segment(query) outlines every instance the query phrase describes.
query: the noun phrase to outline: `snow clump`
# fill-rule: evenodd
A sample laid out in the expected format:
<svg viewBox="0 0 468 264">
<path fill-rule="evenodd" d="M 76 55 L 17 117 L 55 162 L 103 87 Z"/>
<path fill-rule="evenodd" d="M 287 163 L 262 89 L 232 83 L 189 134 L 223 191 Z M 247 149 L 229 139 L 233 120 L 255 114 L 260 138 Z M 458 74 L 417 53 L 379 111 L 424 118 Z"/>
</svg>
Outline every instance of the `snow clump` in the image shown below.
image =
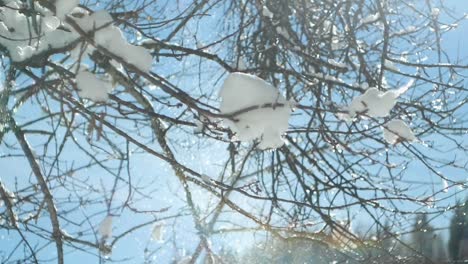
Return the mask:
<svg viewBox="0 0 468 264">
<path fill-rule="evenodd" d="M 87 71 L 80 71 L 76 76 L 76 80 L 78 89 L 78 93 L 81 98 L 89 99 L 95 102 L 104 102 L 108 100 L 108 95 L 113 89 L 111 82 L 99 79 L 96 75 Z"/>
<path fill-rule="evenodd" d="M 152 63 L 152 56 L 148 50 L 142 47 L 131 45 L 127 41 L 121 30 L 117 27 L 112 25 L 113 19 L 107 11 L 101 10 L 103 11 L 98 11 L 88 16 L 81 18 L 76 18 L 75 21 L 83 31 L 87 33 L 95 31 L 94 36 L 94 40 L 96 44 L 102 47 L 129 63 L 133 65 L 143 72 L 147 72 L 151 69 Z"/>
<path fill-rule="evenodd" d="M 11 1 L 4 6 L 0 7 L 0 36 L 0 44 L 8 50 L 11 59 L 15 62 L 22 62 L 40 53 L 51 49 L 64 47 L 72 43 L 79 36 L 72 34 L 57 29 L 60 24 L 60 20 L 54 16 L 43 16 L 35 15 L 34 20 L 37 24 L 32 24 L 31 17 L 27 17 L 21 10 L 22 3 L 18 1 Z"/>
<path fill-rule="evenodd" d="M 225 81 L 221 89 L 220 94 L 222 101 L 220 108 L 221 113 L 229 117 L 223 120 L 227 126 L 234 132 L 240 141 L 247 142 L 257 139 L 260 141 L 258 148 L 263 149 L 276 148 L 281 147 L 284 143 L 282 136 L 286 131 L 288 127 L 288 122 L 291 112 L 290 104 L 279 92 L 275 87 L 263 80 L 255 76 L 243 73 L 231 73 Z M 240 111 L 252 107 L 254 108 L 247 111 Z"/>
<path fill-rule="evenodd" d="M 267 6 L 264 5 L 262 8 L 262 15 L 271 19 L 274 17 L 274 13 L 269 10 Z"/>
<path fill-rule="evenodd" d="M 162 224 L 156 224 L 153 228 L 151 238 L 151 240 L 156 241 L 163 241 L 164 239 L 164 225 Z"/>
<path fill-rule="evenodd" d="M 54 49 L 59 49 L 70 46 L 76 45 L 81 36 L 73 26 L 69 24 L 70 20 L 66 19 L 67 14 L 74 14 L 80 11 L 79 5 L 79 0 L 59 0 L 55 2 L 55 15 L 49 10 L 36 3 L 36 8 L 42 12 L 33 16 L 26 16 L 22 10 L 23 2 L 17 0 L 15 1 L 10 1 L 4 6 L 0 7 L 0 44 L 8 50 L 11 59 L 15 62 L 23 62 L 33 57 Z M 152 63 L 152 56 L 147 49 L 129 44 L 120 29 L 113 25 L 113 19 L 107 11 L 103 10 L 89 14 L 84 10 L 80 18 L 71 15 L 67 18 L 73 20 L 85 33 L 94 32 L 94 40 L 97 45 L 106 49 L 126 62 L 133 65 L 141 71 L 147 72 L 151 69 Z"/>
<path fill-rule="evenodd" d="M 100 235 L 104 238 L 110 238 L 112 235 L 112 223 L 113 217 L 110 215 L 108 215 L 100 224 L 98 231 Z"/>
<path fill-rule="evenodd" d="M 56 16 L 61 20 L 63 20 L 67 14 L 68 14 L 76 7 L 77 7 L 80 1 L 81 0 L 58 0 L 55 2 L 56 12 Z"/>
<path fill-rule="evenodd" d="M 385 140 L 390 144 L 395 144 L 401 141 L 415 141 L 416 139 L 413 132 L 412 131 L 407 124 L 403 121 L 398 119 L 395 119 L 390 121 L 385 125 L 384 126 L 383 135 Z"/>
<path fill-rule="evenodd" d="M 356 117 L 356 115 L 361 114 L 365 114 L 368 116 L 375 118 L 388 116 L 390 112 L 395 105 L 398 97 L 407 91 L 414 83 L 414 78 L 404 86 L 398 89 L 394 90 L 390 90 L 385 92 L 381 91 L 374 87 L 368 89 L 365 93 L 354 98 L 349 106 L 344 109 L 348 112 L 347 113 L 338 115 L 339 118 L 343 120 L 349 121 Z"/>
</svg>

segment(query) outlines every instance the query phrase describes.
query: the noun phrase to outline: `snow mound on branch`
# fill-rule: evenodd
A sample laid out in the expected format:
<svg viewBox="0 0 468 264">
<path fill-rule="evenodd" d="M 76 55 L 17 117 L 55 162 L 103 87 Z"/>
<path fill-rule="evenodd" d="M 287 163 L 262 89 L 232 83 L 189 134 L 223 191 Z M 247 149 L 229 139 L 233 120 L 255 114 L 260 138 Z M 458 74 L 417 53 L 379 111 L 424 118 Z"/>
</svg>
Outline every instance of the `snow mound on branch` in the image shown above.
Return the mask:
<svg viewBox="0 0 468 264">
<path fill-rule="evenodd" d="M 447 181 L 448 180 L 442 179 L 443 189 L 442 191 L 445 193 L 447 193 L 449 189 L 449 185 Z"/>
<path fill-rule="evenodd" d="M 76 19 L 75 20 L 82 30 L 89 33 L 94 31 L 94 40 L 96 44 L 104 48 L 122 59 L 128 63 L 133 65 L 143 72 L 149 72 L 152 65 L 152 56 L 148 50 L 142 47 L 136 46 L 129 44 L 121 30 L 117 27 L 112 25 L 113 19 L 108 12 L 103 10 L 104 11 L 98 11 L 87 17 Z"/>
<path fill-rule="evenodd" d="M 386 125 L 384 125 L 383 135 L 385 140 L 390 144 L 395 144 L 401 141 L 415 141 L 416 139 L 412 131 L 409 127 L 404 121 L 397 119 L 389 121 Z"/>
<path fill-rule="evenodd" d="M 153 227 L 151 238 L 154 241 L 163 241 L 164 228 L 163 224 L 158 224 Z"/>
<path fill-rule="evenodd" d="M 351 120 L 357 115 L 362 113 L 375 118 L 388 116 L 390 112 L 396 104 L 397 98 L 408 90 L 414 83 L 414 78 L 403 87 L 397 89 L 384 92 L 379 90 L 375 87 L 367 89 L 365 93 L 354 98 L 349 106 L 345 109 L 349 113 L 339 115 L 338 118 L 345 120 Z"/>
<path fill-rule="evenodd" d="M 56 17 L 52 16 L 42 17 L 42 29 L 46 32 L 51 32 L 57 29 L 60 24 L 60 20 Z"/>
<path fill-rule="evenodd" d="M 223 121 L 235 133 L 240 141 L 248 142 L 257 139 L 261 140 L 258 148 L 262 149 L 275 148 L 281 147 L 284 143 L 282 136 L 286 131 L 288 127 L 288 121 L 291 113 L 290 104 L 278 91 L 277 89 L 265 81 L 255 76 L 243 73 L 231 73 L 225 81 L 221 89 L 220 94 L 222 101 L 220 108 L 222 114 L 231 115 L 231 119 L 227 118 Z"/>
<path fill-rule="evenodd" d="M 60 24 L 60 20 L 54 16 L 42 16 L 36 15 L 27 17 L 24 13 L 20 12 L 22 3 L 18 1 L 11 1 L 4 6 L 0 7 L 0 44 L 8 50 L 11 59 L 15 62 L 22 62 L 42 52 L 55 48 L 60 48 L 68 45 L 77 39 L 78 35 L 56 29 Z"/>
<path fill-rule="evenodd" d="M 35 14 L 32 16 L 26 16 L 22 9 L 22 1 L 10 1 L 4 6 L 0 7 L 0 44 L 7 49 L 11 59 L 15 62 L 22 62 L 53 49 L 60 49 L 77 43 L 81 36 L 76 30 L 65 21 L 66 15 L 71 12 L 75 13 L 79 2 L 78 0 L 59 0 L 55 2 L 57 16 L 53 16 L 51 11 L 37 5 L 43 15 Z M 152 63 L 152 56 L 147 49 L 129 44 L 120 29 L 113 25 L 113 20 L 109 13 L 103 10 L 89 14 L 86 12 L 81 14 L 82 18 L 68 17 L 74 20 L 85 33 L 89 33 L 93 32 L 96 44 L 104 48 L 128 63 L 133 65 L 141 71 L 147 72 L 151 69 Z M 61 19 L 64 27 L 69 30 L 64 30 L 60 27 Z"/>
<path fill-rule="evenodd" d="M 76 7 L 77 7 L 80 1 L 81 0 L 57 0 L 55 3 L 56 11 L 56 15 L 59 19 L 63 20 L 67 14 L 68 14 Z"/>
<path fill-rule="evenodd" d="M 100 223 L 98 231 L 100 235 L 104 238 L 110 238 L 112 235 L 112 225 L 113 217 L 110 215 L 109 215 Z"/>
<path fill-rule="evenodd" d="M 380 91 L 376 88 L 370 88 L 362 95 L 356 97 L 352 101 L 348 109 L 350 116 L 353 117 L 358 113 L 365 113 L 372 117 L 383 117 L 387 116 L 396 103 L 397 95 L 391 91 L 385 92 Z"/>
<path fill-rule="evenodd" d="M 83 14 L 83 16 L 79 18 L 71 17 L 80 27 L 81 29 L 87 33 L 89 33 L 95 31 L 97 31 L 93 33 L 97 34 L 102 28 L 106 28 L 107 26 L 111 26 L 114 20 L 108 12 L 104 10 L 100 10 L 90 14 Z"/>
<path fill-rule="evenodd" d="M 108 100 L 108 94 L 113 90 L 113 86 L 110 82 L 97 78 L 94 74 L 87 71 L 80 71 L 76 76 L 76 80 L 78 88 L 78 93 L 81 98 L 89 99 L 95 102 L 103 102 Z"/>
<path fill-rule="evenodd" d="M 376 14 L 371 14 L 368 16 L 362 19 L 360 22 L 361 26 L 363 24 L 373 23 L 379 20 L 380 18 L 380 14 L 378 13 L 374 13 Z"/>
<path fill-rule="evenodd" d="M 262 15 L 271 19 L 274 17 L 274 13 L 269 10 L 267 6 L 264 5 L 262 8 Z"/>
</svg>

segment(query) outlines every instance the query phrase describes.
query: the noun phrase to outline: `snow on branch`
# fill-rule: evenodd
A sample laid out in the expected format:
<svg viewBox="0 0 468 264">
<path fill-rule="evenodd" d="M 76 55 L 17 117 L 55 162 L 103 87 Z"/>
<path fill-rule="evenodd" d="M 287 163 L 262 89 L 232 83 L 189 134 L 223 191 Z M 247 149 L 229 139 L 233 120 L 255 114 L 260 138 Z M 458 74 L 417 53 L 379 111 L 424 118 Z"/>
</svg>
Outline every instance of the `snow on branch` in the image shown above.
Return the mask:
<svg viewBox="0 0 468 264">
<path fill-rule="evenodd" d="M 400 88 L 395 90 L 391 90 L 384 92 L 374 87 L 368 89 L 365 93 L 354 98 L 349 106 L 346 107 L 348 114 L 340 114 L 339 118 L 343 120 L 351 120 L 360 114 L 365 114 L 373 118 L 384 117 L 388 116 L 390 112 L 396 104 L 398 97 L 405 93 L 414 83 L 414 78 L 407 83 L 407 84 Z"/>
<path fill-rule="evenodd" d="M 280 94 L 278 90 L 264 80 L 252 75 L 241 73 L 232 73 L 227 77 L 219 94 L 222 100 L 220 108 L 222 114 L 226 115 L 230 115 L 234 112 L 251 107 L 255 109 L 235 115 L 235 120 L 224 119 L 225 124 L 235 133 L 237 138 L 241 141 L 248 142 L 257 139 L 260 141 L 258 148 L 262 149 L 275 148 L 281 147 L 284 143 L 282 136 L 286 131 L 288 127 L 288 122 L 291 112 L 290 105 L 288 101 Z M 266 104 L 270 107 L 258 107 Z M 281 104 L 282 106 L 276 105 Z"/>
</svg>

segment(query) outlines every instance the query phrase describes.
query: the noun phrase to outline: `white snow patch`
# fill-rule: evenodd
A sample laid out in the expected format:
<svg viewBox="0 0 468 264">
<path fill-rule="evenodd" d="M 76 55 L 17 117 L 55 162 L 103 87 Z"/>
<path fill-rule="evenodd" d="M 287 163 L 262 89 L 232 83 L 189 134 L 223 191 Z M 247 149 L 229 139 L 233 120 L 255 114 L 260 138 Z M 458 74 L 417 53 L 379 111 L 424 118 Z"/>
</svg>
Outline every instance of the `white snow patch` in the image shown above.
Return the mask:
<svg viewBox="0 0 468 264">
<path fill-rule="evenodd" d="M 87 71 L 80 71 L 76 76 L 76 80 L 78 88 L 78 93 L 80 97 L 84 98 L 89 99 L 96 102 L 103 102 L 108 100 L 108 93 L 113 90 L 112 84 L 110 82 L 97 78 L 94 74 Z"/>
<path fill-rule="evenodd" d="M 388 116 L 391 110 L 395 105 L 398 97 L 402 94 L 406 92 L 414 83 L 414 78 L 405 85 L 395 90 L 385 91 L 387 92 L 380 91 L 374 87 L 367 89 L 365 93 L 354 98 L 351 103 L 348 107 L 343 110 L 348 110 L 348 114 L 340 114 L 338 117 L 341 119 L 349 121 L 353 119 L 357 114 L 362 113 L 375 118 Z"/>
<path fill-rule="evenodd" d="M 94 31 L 98 31 L 102 28 L 105 28 L 112 25 L 113 21 L 113 19 L 108 12 L 104 10 L 100 10 L 95 12 L 90 15 L 86 15 L 80 18 L 77 18 L 73 17 L 74 21 L 79 25 L 81 29 L 87 33 Z"/>
<path fill-rule="evenodd" d="M 63 26 L 69 29 L 69 31 L 59 29 L 60 20 L 64 20 L 65 16 L 71 12 L 79 12 L 79 0 L 59 0 L 55 2 L 56 8 L 56 17 L 47 12 L 41 12 L 42 8 L 38 5 L 39 10 L 44 16 L 36 15 L 35 20 L 40 22 L 38 31 L 32 29 L 31 22 L 31 18 L 20 12 L 21 8 L 19 1 L 10 1 L 4 6 L 0 7 L 0 43 L 7 49 L 12 60 L 16 62 L 21 62 L 41 53 L 54 48 L 61 48 L 71 44 L 81 36 L 69 25 L 63 21 Z M 87 33 L 97 30 L 95 33 L 95 39 L 96 43 L 141 70 L 147 72 L 151 69 L 152 63 L 152 57 L 148 50 L 142 47 L 135 46 L 128 43 L 119 28 L 113 26 L 113 20 L 107 11 L 97 11 L 90 15 L 85 12 L 81 18 L 73 18 L 83 31 Z M 37 32 L 41 32 L 39 36 Z"/>
<path fill-rule="evenodd" d="M 124 75 L 126 74 L 124 68 L 122 64 L 117 61 L 113 59 L 109 61 L 112 66 L 117 70 Z"/>
<path fill-rule="evenodd" d="M 399 70 L 392 61 L 385 59 L 384 62 L 384 67 L 387 69 L 397 72 L 399 72 Z"/>
<path fill-rule="evenodd" d="M 287 30 L 287 29 L 284 28 L 280 26 L 277 26 L 276 28 L 276 32 L 280 35 L 284 37 L 285 39 L 290 40 L 291 40 L 291 38 Z"/>
<path fill-rule="evenodd" d="M 70 51 L 70 55 L 72 59 L 83 61 L 88 59 L 89 55 L 90 55 L 94 52 L 95 48 L 91 45 L 86 43 L 82 44 L 79 44 L 74 48 Z"/>
<path fill-rule="evenodd" d="M 77 7 L 80 1 L 78 0 L 56 0 L 55 4 L 56 10 L 56 16 L 61 20 L 63 20 L 67 14 L 68 14 L 76 7 Z"/>
<path fill-rule="evenodd" d="M 387 116 L 396 103 L 396 96 L 391 92 L 383 92 L 378 90 L 378 89 L 374 87 L 369 89 L 362 95 L 356 97 L 352 101 L 348 108 L 348 111 L 351 118 L 355 116 L 359 113 L 365 113 L 372 117 L 383 117 Z"/>
<path fill-rule="evenodd" d="M 152 57 L 148 50 L 142 47 L 135 46 L 130 44 L 126 41 L 125 37 L 119 28 L 114 26 L 108 26 L 99 31 L 95 35 L 95 39 L 96 43 L 105 48 L 116 55 L 121 57 L 125 61 L 135 66 L 142 71 L 147 72 L 151 69 L 152 63 Z"/>
<path fill-rule="evenodd" d="M 57 17 L 53 16 L 48 16 L 46 17 L 42 17 L 42 28 L 44 31 L 45 32 L 50 32 L 56 30 L 60 24 L 60 20 Z"/>
<path fill-rule="evenodd" d="M 332 59 L 328 59 L 328 63 L 336 67 L 341 68 L 347 68 L 347 65 L 345 63 L 336 61 L 337 60 Z"/>
<path fill-rule="evenodd" d="M 262 149 L 275 148 L 281 147 L 284 143 L 281 135 L 286 132 L 291 111 L 289 103 L 278 91 L 277 89 L 265 81 L 255 76 L 242 73 L 231 73 L 225 81 L 221 89 L 220 94 L 222 101 L 220 108 L 222 114 L 228 115 L 240 110 L 255 106 L 260 107 L 232 117 L 238 121 L 234 121 L 227 118 L 223 121 L 235 133 L 240 141 L 248 142 L 258 138 L 260 141 L 258 148 Z M 282 104 L 282 106 L 270 107 L 261 107 L 267 104 Z"/>
<path fill-rule="evenodd" d="M 397 35 L 400 35 L 412 33 L 417 31 L 418 29 L 418 28 L 412 25 L 408 26 L 408 27 L 397 32 Z"/>
<path fill-rule="evenodd" d="M 142 47 L 132 45 L 127 42 L 125 37 L 119 28 L 112 25 L 113 19 L 107 11 L 102 10 L 94 13 L 89 16 L 86 16 L 82 18 L 76 18 L 75 20 L 82 30 L 88 33 L 89 32 L 95 31 L 95 35 L 94 39 L 96 44 L 108 50 L 128 63 L 133 65 L 142 71 L 147 72 L 151 69 L 152 63 L 152 57 L 149 51 Z"/>
<path fill-rule="evenodd" d="M 52 16 L 55 14 L 52 11 L 47 8 L 46 8 L 39 3 L 39 1 L 35 1 L 33 2 L 35 11 L 36 11 L 45 16 Z"/>
<path fill-rule="evenodd" d="M 333 51 L 340 50 L 346 47 L 347 45 L 345 41 L 343 40 L 338 36 L 333 35 L 332 38 L 331 44 L 331 48 Z"/>
<path fill-rule="evenodd" d="M 440 29 L 445 32 L 445 31 L 449 31 L 454 29 L 458 27 L 458 24 L 454 23 L 452 24 L 444 25 L 440 26 Z"/>
<path fill-rule="evenodd" d="M 395 91 L 394 91 L 397 96 L 399 96 L 403 94 L 412 86 L 413 86 L 413 85 L 415 81 L 415 79 L 410 79 L 410 81 L 408 81 L 408 83 L 401 87 Z"/>
<path fill-rule="evenodd" d="M 269 10 L 267 6 L 264 5 L 262 8 L 262 15 L 271 19 L 273 18 L 274 14 L 274 13 Z"/>
<path fill-rule="evenodd" d="M 209 183 L 209 184 L 211 183 L 211 179 L 208 175 L 204 174 L 203 175 L 202 173 L 201 178 L 205 183 Z"/>
<path fill-rule="evenodd" d="M 89 32 L 96 30 L 94 39 L 96 43 L 116 55 L 120 57 L 125 61 L 133 65 L 142 71 L 147 72 L 151 69 L 152 63 L 152 56 L 148 50 L 142 47 L 132 45 L 128 43 L 125 37 L 119 28 L 112 25 L 113 19 L 107 11 L 98 11 L 87 17 L 80 19 L 76 19 L 76 21 L 85 32 Z"/>
<path fill-rule="evenodd" d="M 197 119 L 193 122 L 197 125 L 196 126 L 193 131 L 195 134 L 200 133 L 202 133 L 204 128 L 204 123 Z"/>
<path fill-rule="evenodd" d="M 109 215 L 100 223 L 98 231 L 100 235 L 104 238 L 110 238 L 112 235 L 112 225 L 113 217 L 110 215 Z"/>
<path fill-rule="evenodd" d="M 31 21 L 31 17 L 28 17 L 24 14 L 19 12 L 21 9 L 19 1 L 11 1 L 4 6 L 0 7 L 0 37 L 0 42 L 8 51 L 11 59 L 15 62 L 20 62 L 28 59 L 33 56 L 50 49 L 63 47 L 70 44 L 79 37 L 77 34 L 71 33 L 61 30 L 56 30 L 59 24 L 58 18 L 50 15 L 44 16 L 36 15 L 35 19 L 39 22 L 39 29 L 40 35 L 32 28 Z"/>
<path fill-rule="evenodd" d="M 395 119 L 388 122 L 388 123 L 384 125 L 383 135 L 385 140 L 390 144 L 395 144 L 399 142 L 400 141 L 412 141 L 416 140 L 416 138 L 413 133 L 412 131 L 407 124 L 403 121 L 398 119 Z"/>
<path fill-rule="evenodd" d="M 380 17 L 380 14 L 378 13 L 374 13 L 376 14 L 372 14 L 364 18 L 360 21 L 360 24 L 364 24 L 376 22 Z"/>
<path fill-rule="evenodd" d="M 449 188 L 448 182 L 444 179 L 442 179 L 443 186 L 443 190 L 441 190 L 445 193 L 447 193 Z"/>
<path fill-rule="evenodd" d="M 156 241 L 163 241 L 164 229 L 164 225 L 162 224 L 156 224 L 153 228 L 151 238 L 151 240 Z"/>
</svg>

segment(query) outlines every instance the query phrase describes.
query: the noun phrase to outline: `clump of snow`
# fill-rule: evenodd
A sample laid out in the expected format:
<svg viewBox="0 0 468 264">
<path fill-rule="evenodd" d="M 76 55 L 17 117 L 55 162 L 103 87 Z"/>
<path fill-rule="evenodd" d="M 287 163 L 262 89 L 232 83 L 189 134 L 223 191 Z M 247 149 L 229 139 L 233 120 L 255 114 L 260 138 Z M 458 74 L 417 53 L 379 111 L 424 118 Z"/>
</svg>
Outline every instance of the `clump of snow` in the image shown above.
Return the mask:
<svg viewBox="0 0 468 264">
<path fill-rule="evenodd" d="M 204 127 L 205 127 L 203 122 L 197 119 L 195 121 L 196 126 L 193 131 L 195 134 L 202 133 L 204 129 Z"/>
<path fill-rule="evenodd" d="M 75 34 L 56 29 L 60 23 L 58 18 L 50 15 L 44 16 L 35 15 L 35 20 L 40 22 L 36 31 L 32 28 L 31 17 L 27 17 L 24 13 L 20 12 L 22 3 L 18 1 L 10 1 L 4 6 L 0 7 L 0 37 L 0 42 L 8 51 L 11 59 L 15 62 L 21 62 L 26 60 L 35 55 L 50 49 L 63 47 L 70 44 L 79 37 Z"/>
<path fill-rule="evenodd" d="M 267 6 L 264 5 L 262 8 L 262 15 L 271 19 L 273 18 L 274 14 L 275 13 L 273 13 L 269 10 Z"/>
<path fill-rule="evenodd" d="M 205 183 L 211 183 L 211 179 L 208 175 L 204 174 L 203 175 L 202 173 L 201 178 Z"/>
<path fill-rule="evenodd" d="M 127 41 L 121 30 L 117 27 L 112 25 L 113 20 L 109 13 L 103 10 L 104 11 L 98 11 L 86 17 L 74 19 L 82 30 L 88 33 L 94 31 L 94 39 L 96 44 L 106 49 L 116 55 L 120 57 L 125 61 L 133 65 L 142 71 L 147 72 L 151 69 L 152 63 L 152 56 L 148 50 L 142 47 L 131 45 Z"/>
<path fill-rule="evenodd" d="M 222 100 L 220 108 L 222 114 L 229 115 L 241 110 L 251 107 L 256 107 L 254 109 L 231 116 L 234 120 L 227 118 L 224 120 L 231 130 L 236 133 L 237 137 L 240 141 L 248 142 L 257 139 L 261 140 L 258 148 L 262 149 L 275 148 L 281 147 L 284 143 L 281 135 L 286 132 L 291 111 L 289 103 L 278 91 L 277 89 L 265 81 L 255 76 L 242 73 L 231 73 L 225 81 L 220 92 L 220 96 Z"/>
<path fill-rule="evenodd" d="M 93 33 L 96 33 L 103 28 L 105 28 L 112 25 L 113 21 L 113 19 L 108 12 L 104 10 L 100 10 L 95 12 L 91 14 L 86 14 L 83 16 L 79 18 L 72 17 L 73 20 L 80 26 L 81 30 L 86 31 L 84 32 L 89 33 L 95 31 L 97 31 Z"/>
<path fill-rule="evenodd" d="M 63 20 L 67 14 L 68 14 L 78 5 L 80 1 L 78 0 L 56 0 L 55 4 L 56 10 L 56 15 L 59 19 Z"/>
<path fill-rule="evenodd" d="M 71 58 L 78 60 L 85 60 L 93 53 L 95 49 L 92 45 L 85 43 L 78 45 L 70 51 L 70 54 Z"/>
<path fill-rule="evenodd" d="M 444 25 L 440 26 L 440 29 L 445 32 L 448 31 L 452 30 L 458 27 L 458 24 L 454 23 L 452 24 Z"/>
<path fill-rule="evenodd" d="M 164 225 L 162 224 L 156 224 L 153 228 L 151 238 L 154 241 L 163 241 L 164 229 Z"/>
<path fill-rule="evenodd" d="M 280 27 L 282 26 L 277 26 L 276 28 L 276 32 L 283 37 L 288 40 L 291 40 L 291 38 L 286 28 Z"/>
<path fill-rule="evenodd" d="M 42 17 L 42 28 L 44 31 L 45 32 L 50 32 L 56 30 L 60 24 L 60 20 L 56 17 L 52 16 Z"/>
<path fill-rule="evenodd" d="M 397 72 L 399 72 L 399 70 L 392 61 L 385 59 L 384 62 L 384 67 L 390 70 Z"/>
<path fill-rule="evenodd" d="M 394 106 L 396 102 L 396 96 L 392 91 L 387 92 L 383 92 L 378 90 L 378 89 L 374 87 L 369 89 L 362 95 L 356 97 L 352 101 L 348 108 L 348 111 L 351 118 L 355 117 L 359 113 L 365 113 L 372 117 L 384 117 L 388 115 L 390 111 Z"/>
<path fill-rule="evenodd" d="M 418 29 L 418 28 L 412 25 L 408 26 L 408 27 L 397 32 L 396 34 L 399 35 L 409 34 L 417 31 Z"/>
<path fill-rule="evenodd" d="M 445 193 L 447 193 L 449 188 L 449 185 L 447 181 L 448 180 L 442 179 L 443 186 L 443 190 L 441 190 Z"/>
<path fill-rule="evenodd" d="M 99 79 L 96 75 L 87 71 L 80 71 L 76 76 L 76 80 L 78 88 L 78 93 L 80 97 L 84 98 L 89 99 L 96 102 L 103 102 L 108 100 L 108 95 L 113 89 L 111 82 Z"/>
<path fill-rule="evenodd" d="M 360 21 L 360 24 L 364 24 L 376 22 L 380 17 L 380 14 L 378 13 L 374 13 L 376 14 L 372 14 L 364 18 Z"/>
<path fill-rule="evenodd" d="M 383 135 L 385 140 L 390 144 L 395 144 L 401 141 L 413 141 L 417 139 L 414 135 L 414 134 L 407 124 L 403 121 L 398 119 L 395 119 L 388 122 L 388 123 L 384 125 Z"/>
<path fill-rule="evenodd" d="M 110 238 L 112 235 L 112 225 L 113 217 L 110 215 L 109 215 L 100 223 L 98 231 L 100 235 L 104 238 Z"/>
<path fill-rule="evenodd" d="M 374 87 L 367 89 L 365 93 L 354 98 L 349 106 L 345 110 L 349 113 L 345 114 L 340 114 L 338 118 L 345 120 L 352 120 L 357 114 L 364 113 L 369 116 L 375 118 L 388 116 L 391 110 L 395 105 L 398 97 L 402 94 L 406 92 L 414 83 L 414 78 L 403 87 L 397 89 L 384 92 L 379 90 Z"/>
<path fill-rule="evenodd" d="M 345 68 L 346 70 L 347 66 L 345 63 L 336 61 L 337 60 L 332 59 L 328 59 L 328 63 L 336 67 L 341 68 Z"/>
<path fill-rule="evenodd" d="M 58 0 L 55 2 L 56 12 L 56 16 L 46 9 L 38 4 L 34 6 L 38 8 L 39 13 L 34 15 L 34 19 L 39 22 L 36 31 L 32 27 L 32 18 L 21 11 L 22 1 L 10 1 L 4 6 L 0 7 L 0 44 L 8 50 L 11 59 L 15 62 L 22 62 L 27 60 L 34 56 L 51 49 L 65 47 L 74 43 L 80 38 L 80 34 L 64 21 L 67 14 L 71 12 L 77 12 L 79 0 Z M 90 15 L 84 11 L 81 18 L 69 17 L 75 21 L 85 33 L 94 32 L 95 42 L 99 45 L 108 50 L 128 63 L 133 65 L 143 71 L 148 72 L 152 65 L 152 57 L 148 50 L 142 47 L 135 46 L 128 43 L 126 39 L 118 27 L 113 26 L 113 19 L 107 11 L 97 11 Z M 68 31 L 59 28 L 61 21 Z"/>
<path fill-rule="evenodd" d="M 331 48 L 333 51 L 340 50 L 346 47 L 347 47 L 347 45 L 345 41 L 339 36 L 333 34 L 331 44 Z"/>
</svg>

